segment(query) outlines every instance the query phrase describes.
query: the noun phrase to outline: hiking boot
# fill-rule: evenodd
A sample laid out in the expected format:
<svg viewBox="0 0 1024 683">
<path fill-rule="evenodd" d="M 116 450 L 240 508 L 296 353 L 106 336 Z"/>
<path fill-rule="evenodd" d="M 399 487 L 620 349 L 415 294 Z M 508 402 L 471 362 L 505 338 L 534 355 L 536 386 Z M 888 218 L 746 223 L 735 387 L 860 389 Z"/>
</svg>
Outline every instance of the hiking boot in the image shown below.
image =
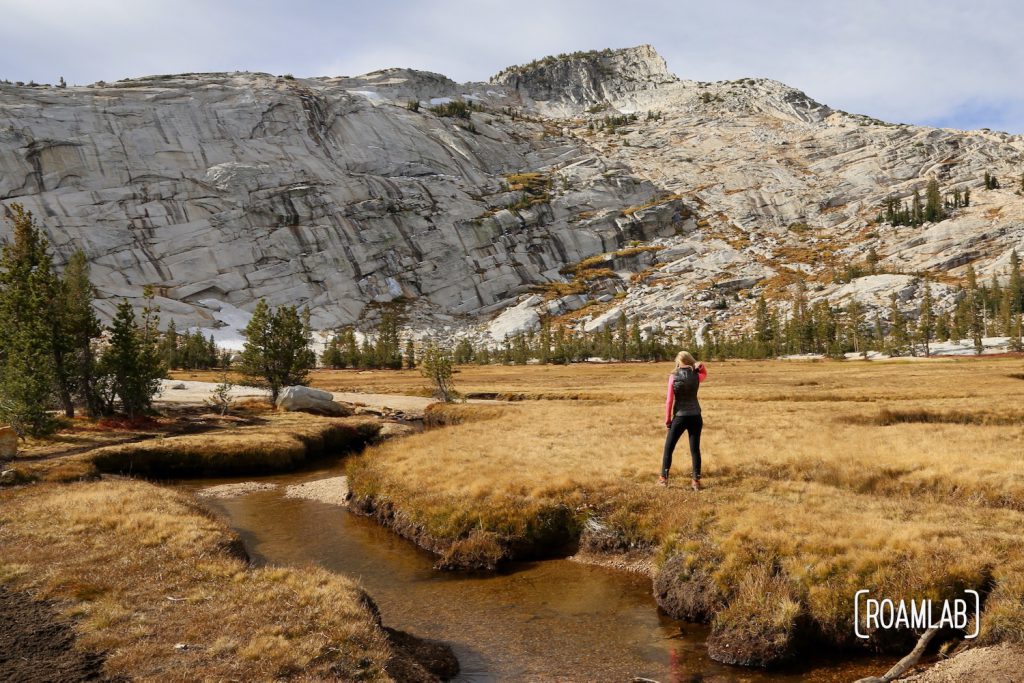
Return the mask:
<svg viewBox="0 0 1024 683">
<path fill-rule="evenodd" d="M 702 487 L 701 483 L 699 479 L 693 479 L 691 483 L 691 488 L 695 491 L 701 491 Z"/>
<path fill-rule="evenodd" d="M 660 486 L 668 487 L 668 478 L 662 475 L 660 475 L 657 484 Z"/>
</svg>

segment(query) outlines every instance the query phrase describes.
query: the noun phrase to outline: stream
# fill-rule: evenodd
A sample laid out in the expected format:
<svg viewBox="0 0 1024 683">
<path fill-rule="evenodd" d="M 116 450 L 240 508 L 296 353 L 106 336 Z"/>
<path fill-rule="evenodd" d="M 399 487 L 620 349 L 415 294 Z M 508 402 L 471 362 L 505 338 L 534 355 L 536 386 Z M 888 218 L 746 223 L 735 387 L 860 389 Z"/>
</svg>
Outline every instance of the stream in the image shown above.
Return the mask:
<svg viewBox="0 0 1024 683">
<path fill-rule="evenodd" d="M 379 606 L 385 625 L 452 645 L 462 667 L 457 681 L 628 681 L 638 676 L 663 682 L 742 681 L 754 683 L 788 681 L 842 682 L 884 673 L 898 657 L 858 659 L 837 664 L 825 662 L 804 664 L 799 670 L 766 672 L 722 665 L 710 659 L 705 650 L 706 626 L 678 622 L 660 614 L 651 594 L 651 582 L 647 577 L 563 559 L 514 563 L 498 573 L 484 576 L 433 571 L 433 556 L 371 520 L 331 504 L 284 497 L 284 486 L 344 474 L 342 461 L 313 471 L 258 478 L 280 487 L 231 498 L 202 500 L 240 534 L 253 561 L 288 566 L 317 565 L 356 578 Z M 219 479 L 182 483 L 190 491 L 233 480 Z"/>
</svg>

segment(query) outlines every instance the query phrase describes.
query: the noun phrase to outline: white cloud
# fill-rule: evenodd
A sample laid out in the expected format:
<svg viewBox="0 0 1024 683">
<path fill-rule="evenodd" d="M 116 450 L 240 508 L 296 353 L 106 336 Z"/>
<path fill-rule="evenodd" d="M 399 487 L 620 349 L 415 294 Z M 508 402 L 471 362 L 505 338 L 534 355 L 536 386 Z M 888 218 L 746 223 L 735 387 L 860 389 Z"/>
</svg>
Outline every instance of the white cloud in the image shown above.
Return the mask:
<svg viewBox="0 0 1024 683">
<path fill-rule="evenodd" d="M 353 75 L 393 65 L 438 71 L 460 81 L 483 80 L 505 66 L 560 52 L 651 43 L 680 77 L 702 80 L 762 76 L 783 81 L 834 107 L 897 121 L 992 127 L 1024 132 L 1024 95 L 1018 95 L 1024 44 L 1017 35 L 1024 21 L 1024 6 L 1010 0 L 980 0 L 960 6 L 916 0 L 841 0 L 812 4 L 793 0 L 716 2 L 525 0 L 515 2 L 440 0 L 428 3 L 405 0 L 373 3 L 323 0 L 257 1 L 148 0 L 131 3 L 108 0 L 0 0 L 1 78 L 53 82 L 62 74 L 71 84 L 155 73 L 244 69 L 301 75 Z"/>
</svg>

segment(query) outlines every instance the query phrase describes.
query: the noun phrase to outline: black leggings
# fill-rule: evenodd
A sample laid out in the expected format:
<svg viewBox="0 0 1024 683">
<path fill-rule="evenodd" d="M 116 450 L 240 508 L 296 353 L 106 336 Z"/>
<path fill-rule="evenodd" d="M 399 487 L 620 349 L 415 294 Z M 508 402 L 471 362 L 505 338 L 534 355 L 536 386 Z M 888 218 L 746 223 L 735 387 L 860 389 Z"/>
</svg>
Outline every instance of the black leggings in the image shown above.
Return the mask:
<svg viewBox="0 0 1024 683">
<path fill-rule="evenodd" d="M 672 457 L 675 446 L 684 431 L 688 431 L 690 452 L 692 461 L 692 478 L 697 480 L 701 479 L 701 463 L 700 440 L 703 424 L 702 415 L 687 415 L 675 416 L 670 425 L 665 443 L 662 464 L 662 476 L 667 477 L 672 463 Z"/>
</svg>

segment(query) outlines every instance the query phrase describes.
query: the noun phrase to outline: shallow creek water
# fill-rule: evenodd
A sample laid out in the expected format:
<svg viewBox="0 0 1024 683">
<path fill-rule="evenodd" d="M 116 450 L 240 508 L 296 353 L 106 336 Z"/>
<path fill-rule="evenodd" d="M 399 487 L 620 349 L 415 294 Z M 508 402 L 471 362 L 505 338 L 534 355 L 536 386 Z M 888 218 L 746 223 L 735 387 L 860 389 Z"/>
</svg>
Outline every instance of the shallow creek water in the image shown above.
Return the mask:
<svg viewBox="0 0 1024 683">
<path fill-rule="evenodd" d="M 342 474 L 341 463 L 315 471 L 262 478 L 258 481 L 279 484 L 279 488 L 226 499 L 203 499 L 241 535 L 252 558 L 257 562 L 291 566 L 314 564 L 357 578 L 379 606 L 384 624 L 424 637 L 450 643 L 463 667 L 458 681 L 628 681 L 637 675 L 664 682 L 729 681 L 765 682 L 770 681 L 850 681 L 862 676 L 883 674 L 897 658 L 861 659 L 839 665 L 812 664 L 793 671 L 767 672 L 727 666 L 712 661 L 705 653 L 706 626 L 679 623 L 660 614 L 652 597 L 649 578 L 568 560 L 516 563 L 493 575 L 471 575 L 433 571 L 434 557 L 374 522 L 330 504 L 284 497 L 284 486 Z M 192 481 L 182 485 L 190 491 L 229 481 L 222 479 L 214 481 Z"/>
</svg>

